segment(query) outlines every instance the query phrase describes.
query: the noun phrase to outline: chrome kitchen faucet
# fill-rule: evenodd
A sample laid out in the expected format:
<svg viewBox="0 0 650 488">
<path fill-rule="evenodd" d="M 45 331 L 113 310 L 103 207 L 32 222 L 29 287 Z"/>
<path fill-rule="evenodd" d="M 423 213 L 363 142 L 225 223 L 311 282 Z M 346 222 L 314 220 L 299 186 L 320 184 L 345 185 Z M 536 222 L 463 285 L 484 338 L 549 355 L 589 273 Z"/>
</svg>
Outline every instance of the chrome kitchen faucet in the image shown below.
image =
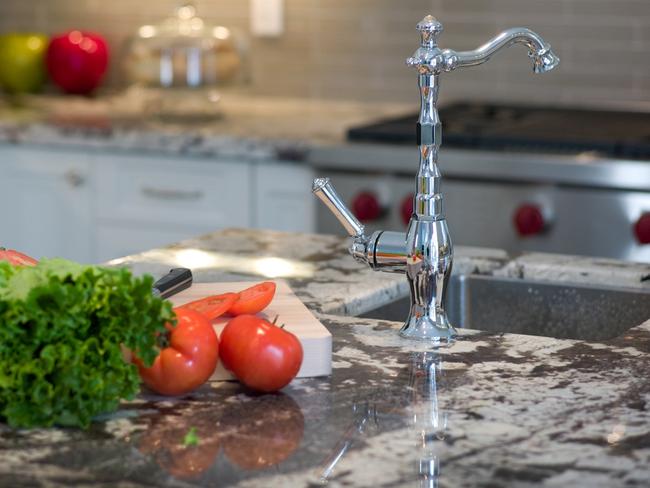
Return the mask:
<svg viewBox="0 0 650 488">
<path fill-rule="evenodd" d="M 440 74 L 462 67 L 474 66 L 484 63 L 496 52 L 515 43 L 522 43 L 529 48 L 529 56 L 533 61 L 533 71 L 540 74 L 558 66 L 559 59 L 540 36 L 527 28 L 513 28 L 504 31 L 474 51 L 456 51 L 438 48 L 437 39 L 443 29 L 442 24 L 429 14 L 416 25 L 421 37 L 420 46 L 406 64 L 417 68 L 421 107 L 417 128 L 417 141 L 420 151 L 420 161 L 412 214 L 406 233 L 378 231 L 367 237 L 364 233 L 364 227 L 347 208 L 335 191 L 328 178 L 314 179 L 313 191 L 329 208 L 353 239 L 350 252 L 354 258 L 376 270 L 406 273 L 410 289 L 411 305 L 408 317 L 400 332 L 403 337 L 434 341 L 447 341 L 455 335 L 455 330 L 448 320 L 444 307 L 445 291 L 452 267 L 453 249 L 443 210 L 440 186 L 441 175 L 437 163 L 442 134 L 437 105 Z"/>
</svg>

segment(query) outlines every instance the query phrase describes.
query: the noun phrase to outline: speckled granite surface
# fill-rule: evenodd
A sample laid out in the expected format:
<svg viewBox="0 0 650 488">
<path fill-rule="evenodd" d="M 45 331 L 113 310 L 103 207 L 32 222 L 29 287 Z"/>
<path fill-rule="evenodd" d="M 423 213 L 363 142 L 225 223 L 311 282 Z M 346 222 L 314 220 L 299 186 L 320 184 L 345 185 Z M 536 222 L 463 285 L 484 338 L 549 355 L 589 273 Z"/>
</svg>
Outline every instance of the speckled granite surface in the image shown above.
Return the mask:
<svg viewBox="0 0 650 488">
<path fill-rule="evenodd" d="M 399 115 L 415 110 L 413 106 L 402 104 L 376 104 L 268 97 L 259 97 L 243 92 L 224 92 L 218 105 L 212 110 L 207 100 L 203 102 L 198 93 L 189 93 L 184 97 L 176 96 L 174 106 L 179 110 L 186 106 L 186 115 L 162 115 L 155 110 L 160 98 L 169 98 L 169 93 L 133 88 L 121 93 L 97 99 L 67 96 L 35 96 L 25 99 L 19 108 L 0 104 L 0 143 L 55 146 L 96 150 L 151 152 L 162 154 L 179 154 L 203 157 L 233 157 L 257 160 L 273 159 L 302 160 L 310 144 L 338 142 L 344 139 L 347 127 L 378 118 Z"/>
<path fill-rule="evenodd" d="M 197 281 L 283 276 L 334 335 L 333 376 L 295 381 L 280 394 L 258 396 L 247 393 L 236 383 L 208 383 L 187 398 L 171 399 L 144 394 L 115 414 L 97 421 L 88 432 L 63 429 L 15 431 L 0 426 L 0 486 L 320 486 L 437 486 L 441 487 L 558 486 L 648 486 L 650 482 L 650 320 L 610 341 L 597 343 L 465 330 L 452 346 L 434 350 L 425 344 L 405 341 L 397 336 L 398 323 L 334 315 L 367 310 L 404 293 L 403 277 L 366 271 L 346 255 L 344 240 L 334 237 L 228 230 L 113 263 L 130 266 L 136 272 L 163 273 L 170 265 L 193 264 Z M 649 288 L 650 266 L 533 254 L 511 260 L 501 251 L 457 249 L 456 271 L 624 284 L 631 287 Z M 199 447 L 182 447 L 182 438 L 194 426 L 201 440 Z"/>
</svg>

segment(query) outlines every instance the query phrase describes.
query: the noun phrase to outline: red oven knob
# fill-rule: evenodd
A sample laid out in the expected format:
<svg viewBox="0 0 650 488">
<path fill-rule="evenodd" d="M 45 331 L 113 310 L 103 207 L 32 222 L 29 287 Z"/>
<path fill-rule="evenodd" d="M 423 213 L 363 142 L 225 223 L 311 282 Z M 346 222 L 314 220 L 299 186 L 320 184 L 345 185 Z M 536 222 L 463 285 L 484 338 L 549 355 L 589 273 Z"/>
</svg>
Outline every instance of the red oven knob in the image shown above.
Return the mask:
<svg viewBox="0 0 650 488">
<path fill-rule="evenodd" d="M 646 212 L 638 219 L 634 226 L 634 231 L 637 241 L 641 244 L 650 244 L 650 212 Z"/>
<path fill-rule="evenodd" d="M 539 206 L 527 203 L 519 206 L 516 211 L 513 217 L 513 221 L 518 234 L 521 236 L 530 236 L 542 233 L 546 226 L 546 224 L 543 213 Z"/>
<path fill-rule="evenodd" d="M 404 225 L 408 225 L 409 222 L 413 213 L 413 201 L 414 195 L 410 194 L 403 199 L 400 205 L 400 212 L 402 220 Z"/>
<path fill-rule="evenodd" d="M 355 196 L 352 201 L 352 213 L 361 221 L 371 221 L 379 218 L 382 214 L 382 207 L 377 196 L 371 192 L 364 191 Z"/>
</svg>

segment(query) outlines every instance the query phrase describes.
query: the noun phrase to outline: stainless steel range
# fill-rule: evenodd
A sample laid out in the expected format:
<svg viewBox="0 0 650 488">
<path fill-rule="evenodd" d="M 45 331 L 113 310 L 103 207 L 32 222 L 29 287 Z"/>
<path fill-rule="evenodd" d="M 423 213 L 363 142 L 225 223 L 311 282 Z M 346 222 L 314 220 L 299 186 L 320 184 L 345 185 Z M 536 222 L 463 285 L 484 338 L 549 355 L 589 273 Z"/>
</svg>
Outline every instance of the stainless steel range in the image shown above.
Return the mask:
<svg viewBox="0 0 650 488">
<path fill-rule="evenodd" d="M 504 248 L 510 252 L 531 251 L 556 252 L 650 262 L 650 114 L 476 103 L 461 103 L 439 109 L 445 140 L 440 156 L 440 165 L 445 176 L 443 187 L 448 224 L 456 244 Z M 348 130 L 348 144 L 314 149 L 310 156 L 312 164 L 327 172 L 341 196 L 368 229 L 404 230 L 412 211 L 414 161 L 417 157 L 416 132 L 417 113 L 400 118 L 381 121 Z M 339 233 L 340 226 L 325 208 L 319 207 L 318 231 L 330 233 Z"/>
</svg>

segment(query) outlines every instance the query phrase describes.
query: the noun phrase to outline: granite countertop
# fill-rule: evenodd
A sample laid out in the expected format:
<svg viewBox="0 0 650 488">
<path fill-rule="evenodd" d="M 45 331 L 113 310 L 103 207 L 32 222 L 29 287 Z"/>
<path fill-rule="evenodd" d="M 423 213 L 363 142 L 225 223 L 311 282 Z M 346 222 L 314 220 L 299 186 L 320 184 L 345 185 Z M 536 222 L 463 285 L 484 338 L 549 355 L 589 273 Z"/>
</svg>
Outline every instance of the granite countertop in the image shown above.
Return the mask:
<svg viewBox="0 0 650 488">
<path fill-rule="evenodd" d="M 211 382 L 187 397 L 171 399 L 144 393 L 112 415 L 97 420 L 88 431 L 57 429 L 15 431 L 0 426 L 0 485 L 5 486 L 239 486 L 315 486 L 326 482 L 334 486 L 586 486 L 590 487 L 647 486 L 650 481 L 650 379 L 650 321 L 640 324 L 616 339 L 600 343 L 464 330 L 452 346 L 434 349 L 428 345 L 398 338 L 399 323 L 350 317 L 406 294 L 404 276 L 366 271 L 348 256 L 344 238 L 238 230 L 226 230 L 116 261 L 110 264 L 130 267 L 137 273 L 161 274 L 174 265 L 192 265 L 197 281 L 256 279 L 263 277 L 284 278 L 333 334 L 333 374 L 329 377 L 296 380 L 277 395 L 252 395 L 235 382 Z M 650 289 L 650 265 L 563 256 L 532 254 L 511 258 L 499 250 L 459 248 L 456 253 L 455 272 L 612 284 Z M 201 440 L 198 447 L 182 447 L 182 437 L 194 426 Z"/>
<path fill-rule="evenodd" d="M 134 86 L 126 91 L 93 99 L 83 97 L 43 95 L 26 97 L 18 107 L 0 103 L 0 143 L 77 148 L 96 150 L 152 152 L 160 154 L 181 154 L 202 157 L 238 157 L 259 160 L 271 159 L 304 160 L 306 151 L 313 145 L 335 144 L 344 141 L 347 127 L 379 118 L 400 115 L 415 111 L 415 105 L 392 103 L 370 103 L 296 98 L 256 96 L 241 90 L 224 91 L 217 106 L 210 104 L 205 93 L 174 93 L 174 113 L 160 113 L 160 101 L 169 99 L 172 93 Z"/>
</svg>

